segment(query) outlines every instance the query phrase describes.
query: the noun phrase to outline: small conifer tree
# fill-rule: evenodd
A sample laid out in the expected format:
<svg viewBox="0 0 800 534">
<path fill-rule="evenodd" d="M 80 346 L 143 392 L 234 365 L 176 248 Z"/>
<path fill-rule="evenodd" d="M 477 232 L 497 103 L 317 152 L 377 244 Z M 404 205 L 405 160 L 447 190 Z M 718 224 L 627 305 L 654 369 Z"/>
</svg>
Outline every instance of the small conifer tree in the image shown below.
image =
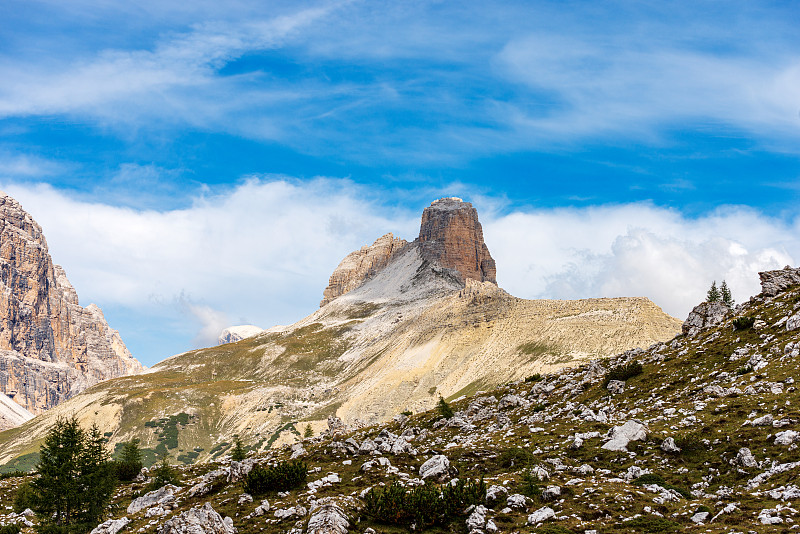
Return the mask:
<svg viewBox="0 0 800 534">
<path fill-rule="evenodd" d="M 449 405 L 443 398 L 440 394 L 439 401 L 437 407 L 438 412 L 443 418 L 448 419 L 452 418 L 454 414 L 452 409 Z"/>
<path fill-rule="evenodd" d="M 231 459 L 234 461 L 243 461 L 246 457 L 246 452 L 243 445 L 241 440 L 237 433 L 234 437 L 234 446 L 233 450 L 231 454 Z"/>
<path fill-rule="evenodd" d="M 35 511 L 40 521 L 40 528 L 51 532 L 66 532 L 72 530 L 89 530 L 97 524 L 109 502 L 113 492 L 115 483 L 114 471 L 105 446 L 105 440 L 96 425 L 88 432 L 84 431 L 74 417 L 58 419 L 48 432 L 40 451 L 40 460 L 36 467 L 37 478 L 31 482 Z"/>
<path fill-rule="evenodd" d="M 722 303 L 731 308 L 734 306 L 735 302 L 725 280 L 724 279 L 720 287 L 720 296 Z"/>
<path fill-rule="evenodd" d="M 140 473 L 143 466 L 141 452 L 139 448 L 139 439 L 136 438 L 123 444 L 122 451 L 119 459 L 116 463 L 117 475 L 120 481 L 131 481 Z"/>
<path fill-rule="evenodd" d="M 313 429 L 309 423 L 305 428 L 304 434 L 304 438 L 312 438 L 314 435 Z"/>
<path fill-rule="evenodd" d="M 711 286 L 707 293 L 707 302 L 712 303 L 720 301 L 721 295 L 719 290 L 716 285 L 716 281 L 713 281 Z"/>
</svg>

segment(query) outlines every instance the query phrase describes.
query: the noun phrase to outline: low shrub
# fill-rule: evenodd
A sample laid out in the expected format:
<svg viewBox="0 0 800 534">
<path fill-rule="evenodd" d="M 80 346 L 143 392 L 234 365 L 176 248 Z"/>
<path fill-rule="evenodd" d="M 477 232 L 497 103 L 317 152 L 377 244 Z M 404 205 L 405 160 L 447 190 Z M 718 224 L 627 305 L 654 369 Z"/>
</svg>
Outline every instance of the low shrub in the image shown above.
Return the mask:
<svg viewBox="0 0 800 534">
<path fill-rule="evenodd" d="M 243 483 L 245 492 L 254 495 L 259 495 L 273 491 L 288 491 L 297 487 L 303 486 L 306 482 L 307 478 L 308 467 L 306 463 L 300 460 L 295 460 L 286 462 L 280 462 L 275 466 L 264 468 L 257 464 L 253 468 L 246 476 Z"/>
<path fill-rule="evenodd" d="M 537 382 L 542 380 L 542 375 L 539 373 L 537 373 L 532 375 L 525 378 L 525 382 L 528 383 L 532 383 Z"/>
<path fill-rule="evenodd" d="M 611 380 L 625 381 L 643 373 L 643 368 L 640 362 L 634 360 L 627 363 L 613 367 L 606 373 L 604 380 L 602 384 L 602 388 L 606 388 Z"/>
<path fill-rule="evenodd" d="M 37 494 L 30 482 L 25 482 L 18 487 L 13 502 L 13 511 L 18 514 L 29 508 L 34 509 L 37 505 Z"/>
<path fill-rule="evenodd" d="M 546 524 L 532 531 L 536 534 L 575 534 L 574 531 L 560 525 L 552 524 Z"/>
<path fill-rule="evenodd" d="M 169 484 L 174 485 L 180 485 L 180 481 L 173 467 L 171 466 L 166 458 L 162 458 L 161 462 L 150 473 L 152 481 L 147 485 L 150 492 Z"/>
<path fill-rule="evenodd" d="M 752 328 L 755 322 L 755 317 L 748 317 L 739 317 L 735 318 L 732 322 L 734 329 L 738 331 L 745 330 Z"/>
<path fill-rule="evenodd" d="M 446 526 L 457 517 L 465 515 L 463 511 L 471 505 L 485 504 L 486 486 L 482 479 L 478 481 L 466 481 L 460 480 L 454 485 L 436 486 L 431 483 L 408 489 L 395 482 L 382 488 L 372 488 L 364 497 L 365 504 L 364 514 L 378 522 L 408 526 L 415 524 L 417 531 L 433 525 Z"/>
<path fill-rule="evenodd" d="M 662 517 L 654 516 L 641 516 L 618 525 L 619 527 L 623 528 L 628 532 L 641 532 L 651 534 L 655 534 L 671 532 L 679 528 L 679 524 Z"/>
<path fill-rule="evenodd" d="M 9 524 L 0 526 L 0 534 L 19 534 L 21 530 L 20 526 L 16 524 Z"/>
<path fill-rule="evenodd" d="M 510 448 L 502 451 L 498 458 L 498 463 L 502 468 L 521 467 L 525 467 L 529 465 L 533 459 L 533 456 L 529 450 L 525 448 L 515 447 Z"/>
<path fill-rule="evenodd" d="M 542 491 L 541 480 L 529 470 L 522 471 L 522 482 L 519 489 L 520 493 L 530 498 L 535 499 L 542 495 Z"/>
</svg>

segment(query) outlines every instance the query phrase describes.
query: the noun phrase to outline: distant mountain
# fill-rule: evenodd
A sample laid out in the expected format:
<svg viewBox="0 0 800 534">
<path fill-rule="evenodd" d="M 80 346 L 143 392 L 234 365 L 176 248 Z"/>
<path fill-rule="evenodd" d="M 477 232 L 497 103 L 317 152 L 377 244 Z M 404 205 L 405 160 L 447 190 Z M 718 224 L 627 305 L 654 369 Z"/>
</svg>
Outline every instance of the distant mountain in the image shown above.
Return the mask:
<svg viewBox="0 0 800 534">
<path fill-rule="evenodd" d="M 170 485 L 147 493 L 152 472 L 117 489 L 103 532 L 125 527 L 126 532 L 249 532 L 311 534 L 358 532 L 569 533 L 795 533 L 800 495 L 800 394 L 796 380 L 800 350 L 800 268 L 761 273 L 763 293 L 734 308 L 713 302 L 697 305 L 674 339 L 551 373 L 536 374 L 449 401 L 450 417 L 439 410 L 393 416 L 392 420 L 373 426 L 350 425 L 332 416 L 320 435 L 233 462 L 224 452 L 213 462 L 176 468 L 183 487 Z M 241 480 L 256 464 L 265 469 L 294 458 L 307 464 L 306 483 L 251 496 Z M 193 438 L 203 424 L 186 416 L 161 419 L 153 427 Z M 11 503 L 24 477 L 0 478 L 0 501 Z M 11 512 L 0 509 L 0 522 L 20 524 L 38 519 Z"/>
<path fill-rule="evenodd" d="M 164 360 L 144 374 L 103 382 L 14 431 L 0 435 L 0 463 L 32 450 L 59 413 L 75 413 L 87 423 L 95 421 L 110 433 L 112 444 L 138 436 L 145 448 L 189 462 L 222 455 L 235 433 L 245 437 L 261 450 L 292 439 L 308 425 L 317 430 L 326 427 L 328 417 L 335 415 L 350 424 L 376 423 L 404 411 L 418 412 L 433 407 L 440 397 L 455 398 L 540 372 L 548 372 L 672 338 L 682 325 L 644 297 L 574 300 L 526 300 L 513 297 L 496 285 L 496 266 L 485 243 L 475 208 L 459 199 L 449 198 L 434 202 L 423 214 L 419 238 L 409 243 L 389 235 L 347 257 L 333 274 L 321 308 L 293 325 L 273 328 L 237 342 L 180 354 Z"/>
<path fill-rule="evenodd" d="M 85 308 L 80 306 L 77 294 L 60 266 L 53 263 L 41 228 L 16 200 L 0 192 L 0 394 L 0 429 L 9 427 L 59 404 L 99 381 L 142 371 L 142 366 L 129 352 L 117 332 L 109 327 L 100 308 L 93 304 Z M 6 398 L 25 409 L 20 412 Z"/>
</svg>

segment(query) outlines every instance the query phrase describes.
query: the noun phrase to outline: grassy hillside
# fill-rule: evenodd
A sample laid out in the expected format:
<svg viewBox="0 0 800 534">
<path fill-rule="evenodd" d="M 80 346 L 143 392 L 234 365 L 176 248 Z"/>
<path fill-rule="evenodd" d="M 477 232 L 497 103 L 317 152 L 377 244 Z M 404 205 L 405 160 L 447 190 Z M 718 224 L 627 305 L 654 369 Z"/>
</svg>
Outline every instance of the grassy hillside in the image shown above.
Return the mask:
<svg viewBox="0 0 800 534">
<path fill-rule="evenodd" d="M 774 298 L 756 298 L 718 325 L 690 338 L 683 337 L 551 374 L 539 374 L 450 402 L 455 416 L 446 420 L 435 410 L 397 417 L 389 424 L 343 429 L 303 441 L 293 454 L 308 463 L 308 482 L 323 481 L 284 493 L 268 492 L 247 502 L 241 482 L 227 482 L 231 463 L 223 454 L 214 461 L 180 468 L 182 487 L 176 491 L 176 505 L 162 517 L 136 512 L 127 530 L 153 531 L 167 519 L 205 502 L 231 519 L 240 533 L 304 531 L 322 504 L 334 503 L 345 512 L 352 532 L 408 532 L 411 524 L 405 520 L 427 506 L 435 521 L 421 530 L 432 532 L 468 532 L 467 521 L 482 531 L 555 533 L 702 532 L 795 532 L 800 500 L 800 397 L 795 384 L 800 358 L 800 329 L 787 330 L 786 319 L 800 311 L 800 288 L 795 287 Z M 440 491 L 459 502 L 454 490 L 419 479 L 422 464 L 443 454 L 453 468 L 439 483 L 454 479 L 487 485 L 471 502 L 487 507 L 484 514 L 457 505 L 445 516 Z M 626 424 L 645 429 L 621 450 L 606 450 L 610 433 Z M 256 462 L 266 465 L 288 460 L 293 453 L 289 445 L 254 456 Z M 121 486 L 116 499 L 123 509 L 112 514 L 120 518 L 132 497 L 144 491 L 144 483 Z M 24 477 L 0 480 L 0 503 L 9 504 Z M 270 502 L 266 514 L 256 511 L 263 498 Z M 205 473 L 208 494 L 196 490 Z M 398 495 L 408 493 L 405 506 Z M 0 522 L 13 520 L 7 513 Z"/>
</svg>

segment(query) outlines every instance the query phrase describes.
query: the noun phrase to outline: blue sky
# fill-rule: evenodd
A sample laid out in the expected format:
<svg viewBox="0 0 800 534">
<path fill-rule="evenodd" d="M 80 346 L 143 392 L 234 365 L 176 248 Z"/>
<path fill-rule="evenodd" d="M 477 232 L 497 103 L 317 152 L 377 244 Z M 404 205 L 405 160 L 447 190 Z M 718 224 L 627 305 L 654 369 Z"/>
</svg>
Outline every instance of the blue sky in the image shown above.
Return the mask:
<svg viewBox="0 0 800 534">
<path fill-rule="evenodd" d="M 112 2 L 105 0 L 43 1 L 4 1 L 0 13 L 0 188 L 18 198 L 43 226 L 55 261 L 64 265 L 84 304 L 97 302 L 137 356 L 149 365 L 175 352 L 210 343 L 219 325 L 250 322 L 263 326 L 294 321 L 314 309 L 331 270 L 346 253 L 388 231 L 413 239 L 422 208 L 439 195 L 459 195 L 478 206 L 502 285 L 518 296 L 571 298 L 644 294 L 675 315 L 685 315 L 710 279 L 726 277 L 743 298 L 757 290 L 756 271 L 798 261 L 800 174 L 800 13 L 792 2 L 404 2 Z"/>
</svg>

